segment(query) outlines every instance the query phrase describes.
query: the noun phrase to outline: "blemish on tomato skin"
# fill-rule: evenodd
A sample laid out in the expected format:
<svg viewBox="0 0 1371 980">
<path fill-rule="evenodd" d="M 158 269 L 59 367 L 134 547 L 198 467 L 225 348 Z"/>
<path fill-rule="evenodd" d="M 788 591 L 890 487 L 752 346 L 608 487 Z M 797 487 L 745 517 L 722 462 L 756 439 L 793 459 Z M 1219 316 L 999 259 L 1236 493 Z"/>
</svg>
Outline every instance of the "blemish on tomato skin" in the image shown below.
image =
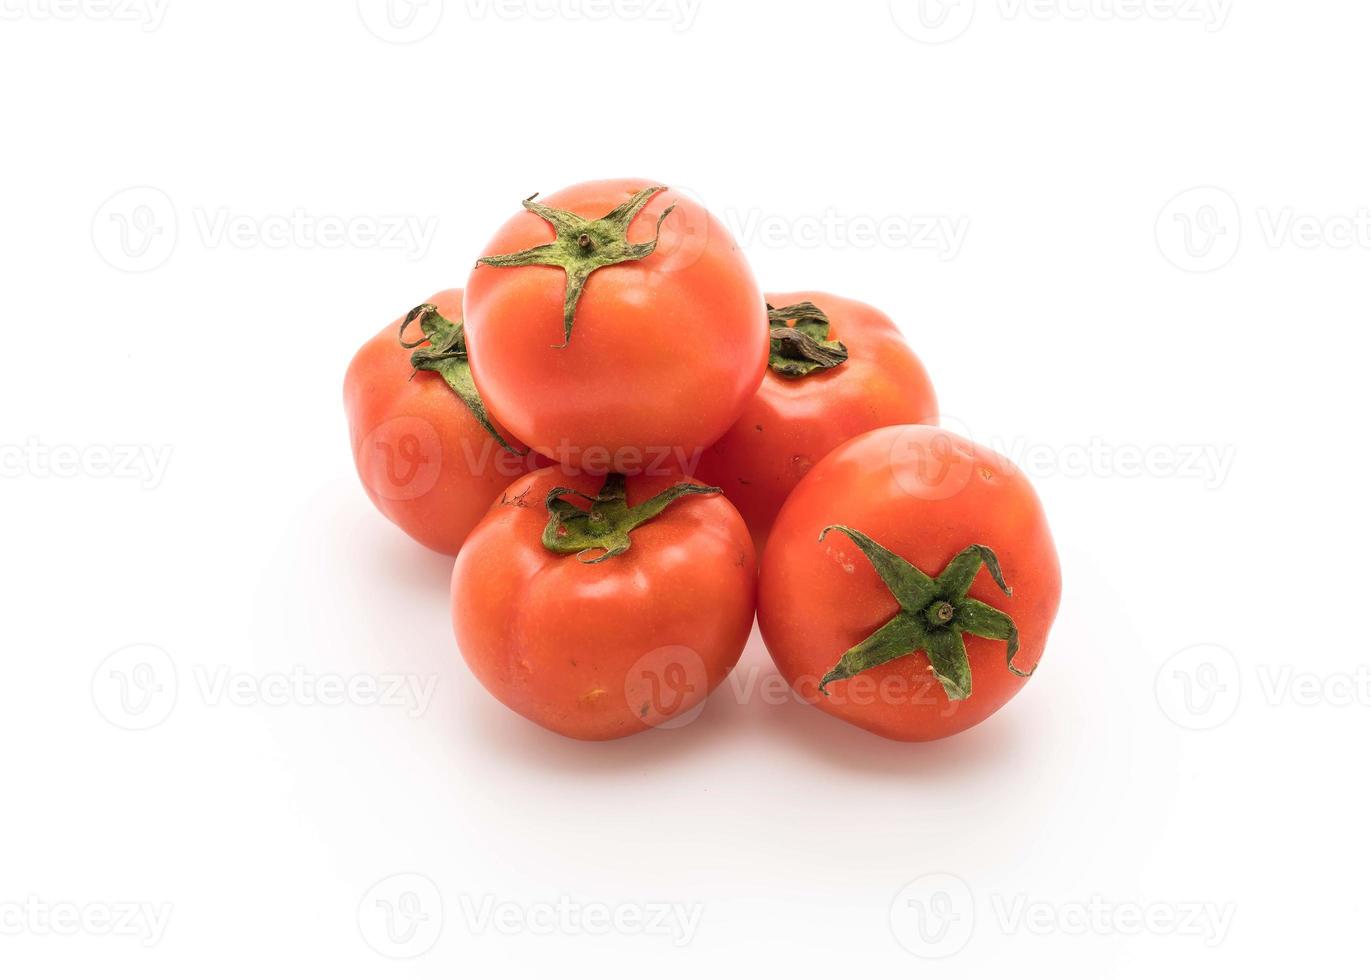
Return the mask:
<svg viewBox="0 0 1371 980">
<path fill-rule="evenodd" d="M 829 547 L 826 552 L 846 574 L 854 574 L 856 565 L 854 561 L 845 559 L 841 550 Z"/>
<path fill-rule="evenodd" d="M 987 482 L 993 482 L 995 474 L 989 467 L 981 466 L 978 471 L 981 478 Z"/>
<path fill-rule="evenodd" d="M 588 703 L 592 703 L 599 700 L 606 692 L 604 688 L 596 688 L 592 689 L 582 696 L 581 700 Z"/>
</svg>

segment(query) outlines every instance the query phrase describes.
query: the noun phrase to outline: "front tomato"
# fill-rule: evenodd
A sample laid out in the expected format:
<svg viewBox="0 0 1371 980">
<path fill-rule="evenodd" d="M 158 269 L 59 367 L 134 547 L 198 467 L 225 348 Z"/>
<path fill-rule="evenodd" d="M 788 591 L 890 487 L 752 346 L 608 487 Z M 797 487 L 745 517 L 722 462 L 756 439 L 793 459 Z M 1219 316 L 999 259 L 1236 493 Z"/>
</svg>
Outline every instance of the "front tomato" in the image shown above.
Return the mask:
<svg viewBox="0 0 1371 980">
<path fill-rule="evenodd" d="M 351 361 L 345 377 L 344 397 L 355 464 L 367 494 L 382 513 L 420 543 L 439 552 L 456 555 L 464 539 L 505 485 L 537 464 L 509 444 L 512 438 L 486 416 L 469 378 L 460 331 L 463 291 L 455 289 L 439 292 L 405 318 L 396 320 L 364 345 Z M 442 349 L 435 349 L 429 335 L 433 335 Z"/>
<path fill-rule="evenodd" d="M 834 450 L 803 479 L 780 511 L 762 561 L 758 617 L 763 637 L 780 671 L 803 699 L 850 723 L 894 740 L 923 741 L 951 735 L 983 721 L 1019 691 L 1040 659 L 1060 599 L 1060 567 L 1043 510 L 1027 478 L 1007 459 L 951 433 L 929 426 L 896 426 L 869 432 Z"/>
<path fill-rule="evenodd" d="M 606 741 L 686 717 L 735 666 L 751 629 L 755 596 L 755 557 L 745 523 L 718 490 L 678 476 L 596 477 L 548 467 L 512 483 L 471 534 L 458 557 L 452 579 L 452 620 L 460 650 L 477 679 L 506 706 L 547 729 L 578 739 Z"/>
<path fill-rule="evenodd" d="M 689 470 L 700 452 L 726 431 L 758 388 L 768 358 L 765 302 L 741 253 L 726 229 L 703 206 L 670 189 L 646 180 L 605 180 L 576 185 L 539 202 L 532 199 L 498 231 L 468 280 L 465 314 L 475 379 L 491 411 L 523 442 L 570 467 L 601 473 L 659 471 L 665 463 Z"/>
<path fill-rule="evenodd" d="M 938 408 L 930 377 L 893 322 L 878 309 L 862 303 L 821 292 L 767 294 L 771 323 L 771 363 L 759 390 L 727 433 L 703 454 L 697 476 L 722 487 L 748 523 L 759 552 L 763 549 L 772 524 L 786 498 L 809 469 L 832 450 L 852 437 L 877 428 L 904 423 L 936 423 Z"/>
</svg>

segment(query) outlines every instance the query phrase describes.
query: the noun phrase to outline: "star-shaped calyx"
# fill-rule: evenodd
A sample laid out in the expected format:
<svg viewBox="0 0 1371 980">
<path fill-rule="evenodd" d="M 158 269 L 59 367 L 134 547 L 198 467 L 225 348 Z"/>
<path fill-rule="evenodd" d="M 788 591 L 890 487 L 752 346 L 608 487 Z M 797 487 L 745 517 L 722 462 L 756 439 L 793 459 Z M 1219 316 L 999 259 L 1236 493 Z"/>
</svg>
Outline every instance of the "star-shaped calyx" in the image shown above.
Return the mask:
<svg viewBox="0 0 1371 980">
<path fill-rule="evenodd" d="M 635 244 L 627 242 L 628 227 L 651 198 L 667 188 L 656 185 L 642 190 L 601 218 L 587 219 L 571 212 L 549 207 L 536 202 L 536 193 L 522 202 L 524 208 L 547 221 L 557 233 L 555 241 L 514 253 L 482 257 L 476 264 L 497 267 L 550 266 L 562 268 L 567 273 L 563 315 L 564 341 L 559 347 L 565 347 L 570 341 L 577 305 L 590 275 L 602 267 L 646 258 L 656 250 L 661 224 L 675 208 L 674 204 L 666 208 L 657 219 L 656 230 L 651 241 Z"/>
<path fill-rule="evenodd" d="M 827 685 L 921 650 L 926 653 L 933 671 L 951 702 L 967 699 L 972 693 L 972 678 L 963 633 L 1007 642 L 1008 669 L 1019 677 L 1031 675 L 1013 665 L 1019 644 L 1017 628 L 1009 615 L 966 594 L 983 564 L 1005 595 L 1012 595 L 993 550 L 977 543 L 969 546 L 954 557 L 935 579 L 861 532 L 842 525 L 830 525 L 820 534 L 820 542 L 833 530 L 841 531 L 859 547 L 899 603 L 899 612 L 873 634 L 847 651 L 820 682 L 819 691 L 826 694 Z"/>
<path fill-rule="evenodd" d="M 613 472 L 607 476 L 599 492 L 593 496 L 571 488 L 555 487 L 544 498 L 549 517 L 541 542 L 547 549 L 558 554 L 573 554 L 584 564 L 597 564 L 628 551 L 631 546 L 631 531 L 659 515 L 674 502 L 684 496 L 695 494 L 708 495 L 721 494 L 721 488 L 685 482 L 674 485 L 645 501 L 631 507 L 627 504 L 625 476 Z M 578 497 L 589 505 L 584 510 L 569 502 L 565 497 Z"/>
</svg>

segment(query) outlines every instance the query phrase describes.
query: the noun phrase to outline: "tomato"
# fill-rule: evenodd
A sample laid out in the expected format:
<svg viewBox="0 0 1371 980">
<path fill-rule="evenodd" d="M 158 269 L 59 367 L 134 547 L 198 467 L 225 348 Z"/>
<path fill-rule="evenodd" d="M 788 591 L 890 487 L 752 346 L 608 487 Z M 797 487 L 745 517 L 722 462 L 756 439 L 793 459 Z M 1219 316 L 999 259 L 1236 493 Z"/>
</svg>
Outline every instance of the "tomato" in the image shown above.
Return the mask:
<svg viewBox="0 0 1371 980">
<path fill-rule="evenodd" d="M 766 312 L 762 297 L 741 251 L 723 226 L 700 205 L 677 192 L 645 180 L 606 180 L 574 185 L 538 203 L 532 199 L 496 233 L 467 282 L 466 321 L 474 378 L 490 409 L 524 443 L 572 468 L 594 472 L 649 472 L 693 468 L 699 452 L 726 431 L 758 388 L 767 360 Z"/>
<path fill-rule="evenodd" d="M 513 449 L 511 436 L 492 420 L 490 424 L 510 448 L 503 446 L 437 370 L 416 370 L 411 357 L 435 353 L 426 340 L 412 351 L 401 343 L 402 324 L 408 327 L 408 345 L 424 337 L 419 331 L 446 323 L 450 329 L 461 321 L 463 290 L 455 289 L 438 293 L 417 310 L 418 327 L 398 319 L 363 346 L 350 363 L 344 383 L 344 397 L 355 464 L 367 493 L 381 512 L 422 545 L 453 556 L 506 484 L 539 464 Z M 463 357 L 455 355 L 437 364 L 462 386 Z"/>
<path fill-rule="evenodd" d="M 548 729 L 580 740 L 612 739 L 684 719 L 734 667 L 750 632 L 754 611 L 756 567 L 753 548 L 743 520 L 718 490 L 677 475 L 612 476 L 572 475 L 551 466 L 515 481 L 471 534 L 457 559 L 452 580 L 453 626 L 461 652 L 477 679 L 507 707 Z"/>
<path fill-rule="evenodd" d="M 767 294 L 772 330 L 770 366 L 757 393 L 728 432 L 702 456 L 697 476 L 721 487 L 746 519 L 760 553 L 780 506 L 811 467 L 847 439 L 872 429 L 903 423 L 936 423 L 938 409 L 933 387 L 923 366 L 888 316 L 864 303 L 819 292 Z"/>
<path fill-rule="evenodd" d="M 1060 566 L 1042 507 L 1026 477 L 1007 459 L 966 439 L 932 426 L 895 426 L 861 434 L 827 455 L 797 486 L 776 519 L 761 565 L 758 624 L 779 670 L 801 698 L 828 713 L 887 738 L 910 741 L 936 739 L 970 728 L 996 711 L 1020 690 L 1041 657 L 1060 597 Z"/>
</svg>

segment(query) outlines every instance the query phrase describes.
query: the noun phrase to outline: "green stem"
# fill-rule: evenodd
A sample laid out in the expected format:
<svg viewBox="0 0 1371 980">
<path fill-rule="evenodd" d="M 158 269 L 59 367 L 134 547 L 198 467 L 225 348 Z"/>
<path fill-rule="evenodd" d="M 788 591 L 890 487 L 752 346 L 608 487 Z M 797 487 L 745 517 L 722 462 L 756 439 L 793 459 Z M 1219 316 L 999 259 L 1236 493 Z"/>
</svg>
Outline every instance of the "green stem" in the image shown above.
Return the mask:
<svg viewBox="0 0 1371 980">
<path fill-rule="evenodd" d="M 771 345 L 769 364 L 771 370 L 784 377 L 802 377 L 814 372 L 836 367 L 848 359 L 848 350 L 842 342 L 829 340 L 830 321 L 827 315 L 812 302 L 804 302 L 779 309 L 768 305 Z"/>
<path fill-rule="evenodd" d="M 439 374 L 487 432 L 504 448 L 518 455 L 525 455 L 529 450 L 517 450 L 507 442 L 494 426 L 474 383 L 468 359 L 463 323 L 451 321 L 441 315 L 433 304 L 422 304 L 409 312 L 400 325 L 399 340 L 402 347 L 413 351 L 410 360 L 415 371 L 426 370 Z M 421 339 L 410 342 L 405 341 L 405 332 L 416 319 L 423 334 Z"/>
<path fill-rule="evenodd" d="M 685 482 L 675 485 L 632 508 L 627 505 L 625 476 L 611 472 L 597 494 L 589 495 L 571 488 L 557 487 L 548 492 L 545 503 L 550 516 L 542 537 L 543 546 L 558 554 L 575 554 L 583 563 L 596 564 L 626 552 L 631 546 L 630 532 L 659 515 L 673 502 L 688 494 L 720 494 L 720 488 Z M 584 510 L 568 501 L 566 497 L 577 497 L 590 505 Z M 587 557 L 591 552 L 604 551 L 597 557 Z"/>
<path fill-rule="evenodd" d="M 964 700 L 972 695 L 972 676 L 962 634 L 1006 641 L 1009 671 L 1024 678 L 1031 675 L 1013 664 L 1019 645 L 1018 630 L 1009 614 L 969 597 L 967 593 L 982 565 L 1005 595 L 1011 594 L 994 551 L 982 545 L 972 544 L 955 556 L 935 579 L 863 533 L 841 525 L 831 525 L 819 535 L 822 542 L 830 531 L 839 530 L 857 545 L 900 605 L 900 611 L 877 631 L 847 651 L 821 681 L 819 691 L 826 694 L 827 685 L 922 650 L 926 653 L 934 672 L 950 701 Z"/>
<path fill-rule="evenodd" d="M 667 188 L 658 186 L 640 190 L 628 201 L 599 219 L 587 219 L 568 211 L 552 208 L 536 202 L 536 193 L 522 202 L 524 208 L 545 220 L 556 232 L 555 241 L 513 253 L 482 257 L 476 264 L 497 267 L 550 266 L 562 268 L 566 274 L 563 313 L 564 340 L 558 348 L 569 345 L 578 303 L 592 273 L 603 267 L 646 258 L 656 250 L 662 223 L 675 208 L 674 204 L 666 208 L 657 219 L 654 237 L 650 242 L 634 244 L 627 241 L 628 227 L 651 198 Z"/>
</svg>

